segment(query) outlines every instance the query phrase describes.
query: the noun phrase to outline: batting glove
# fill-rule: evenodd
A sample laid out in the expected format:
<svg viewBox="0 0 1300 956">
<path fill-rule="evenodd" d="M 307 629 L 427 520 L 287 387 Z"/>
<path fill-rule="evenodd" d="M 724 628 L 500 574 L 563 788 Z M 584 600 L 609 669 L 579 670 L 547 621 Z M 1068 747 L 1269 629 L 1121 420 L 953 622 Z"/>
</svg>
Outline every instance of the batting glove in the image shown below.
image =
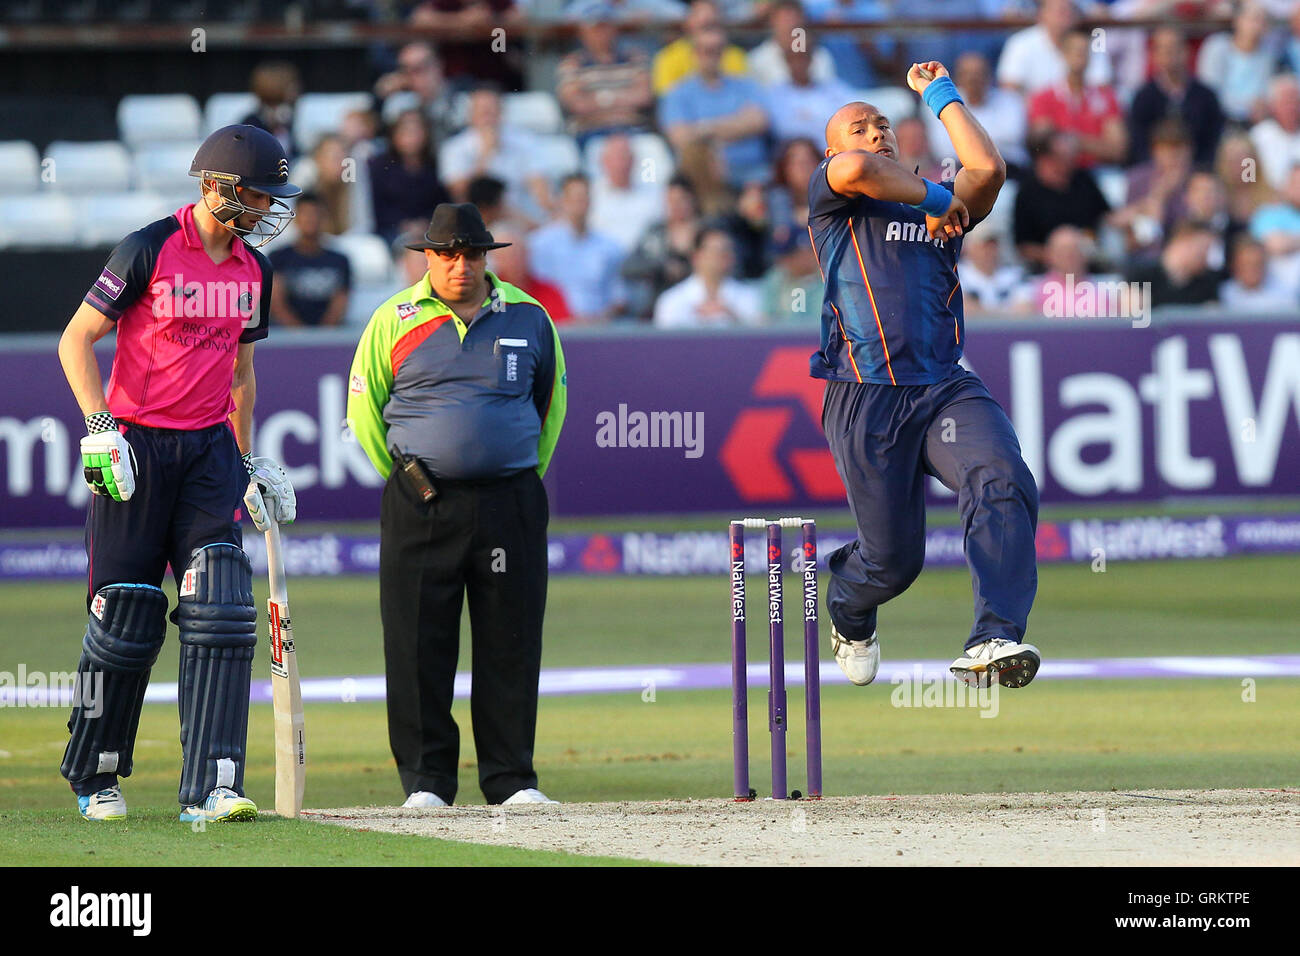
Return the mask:
<svg viewBox="0 0 1300 956">
<path fill-rule="evenodd" d="M 88 434 L 80 442 L 84 480 L 92 493 L 105 496 L 120 502 L 128 501 L 135 492 L 137 466 L 133 450 L 118 429 L 118 425 L 110 412 L 99 412 L 85 418 Z"/>
<path fill-rule="evenodd" d="M 296 495 L 285 470 L 273 460 L 267 457 L 254 457 L 250 454 L 244 456 L 243 461 L 251 479 L 250 486 L 255 484 L 265 507 L 258 509 L 261 521 L 246 496 L 245 500 L 250 509 L 250 516 L 258 530 L 265 531 L 271 522 L 290 524 L 296 519 Z"/>
</svg>

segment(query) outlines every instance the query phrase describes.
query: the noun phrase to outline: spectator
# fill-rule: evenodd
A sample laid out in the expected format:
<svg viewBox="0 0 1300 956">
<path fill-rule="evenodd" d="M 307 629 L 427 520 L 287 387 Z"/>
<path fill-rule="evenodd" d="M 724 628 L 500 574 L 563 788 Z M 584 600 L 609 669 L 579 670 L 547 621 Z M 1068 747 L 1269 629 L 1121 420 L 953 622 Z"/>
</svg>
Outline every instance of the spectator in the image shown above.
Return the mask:
<svg viewBox="0 0 1300 956">
<path fill-rule="evenodd" d="M 1197 64 L 1197 78 L 1214 90 L 1227 117 L 1237 122 L 1252 122 L 1261 118 L 1262 103 L 1276 58 L 1265 43 L 1268 22 L 1266 13 L 1252 0 L 1246 0 L 1235 15 L 1231 32 L 1217 33 L 1207 38 L 1200 48 Z"/>
<path fill-rule="evenodd" d="M 762 322 L 761 306 L 758 295 L 752 288 L 732 278 L 735 257 L 730 236 L 726 230 L 718 227 L 705 227 L 697 233 L 692 260 L 692 275 L 663 292 L 655 304 L 654 323 L 658 328 L 671 329 L 726 325 L 756 325 Z"/>
<path fill-rule="evenodd" d="M 760 290 L 761 313 L 765 321 L 771 323 L 796 323 L 815 326 L 820 324 L 824 287 L 807 230 L 792 232 L 773 247 L 774 263 L 762 279 Z"/>
<path fill-rule="evenodd" d="M 1063 81 L 1040 90 L 1029 100 L 1028 117 L 1030 130 L 1074 133 L 1079 146 L 1079 165 L 1086 170 L 1098 165 L 1120 163 L 1127 153 L 1127 137 L 1120 107 L 1114 92 L 1109 86 L 1089 86 L 1084 79 L 1091 52 L 1091 37 L 1085 28 L 1072 28 L 1062 40 L 1062 54 L 1066 64 L 1066 75 Z"/>
<path fill-rule="evenodd" d="M 724 217 L 734 211 L 736 191 L 727 181 L 725 167 L 720 152 L 704 141 L 697 141 L 687 146 L 679 155 L 677 167 L 678 175 L 690 182 L 703 216 L 710 218 Z"/>
<path fill-rule="evenodd" d="M 358 190 L 354 178 L 345 175 L 348 168 L 342 140 L 337 134 L 327 134 L 319 139 L 312 155 L 312 164 L 315 173 L 312 187 L 324 210 L 323 230 L 332 235 L 339 235 L 353 230 L 354 193 Z"/>
<path fill-rule="evenodd" d="M 1209 258 L 1210 267 L 1220 270 L 1227 265 L 1227 250 L 1243 227 L 1233 221 L 1228 212 L 1225 186 L 1213 172 L 1202 170 L 1194 172 L 1188 179 L 1181 217 L 1174 223 L 1175 227 L 1183 222 L 1195 223 L 1211 231 L 1215 238 Z"/>
<path fill-rule="evenodd" d="M 624 255 L 616 240 L 589 229 L 590 189 L 586 177 L 577 173 L 566 176 L 561 185 L 557 219 L 533 232 L 530 241 L 530 267 L 533 275 L 557 285 L 562 291 L 576 321 L 587 323 L 606 322 L 620 315 L 626 304 L 626 294 L 618 272 Z"/>
<path fill-rule="evenodd" d="M 1149 160 L 1151 132 L 1159 121 L 1167 116 L 1176 116 L 1188 130 L 1193 144 L 1193 159 L 1198 166 L 1211 164 L 1226 121 L 1216 94 L 1210 87 L 1191 76 L 1187 43 L 1183 31 L 1179 27 L 1165 26 L 1154 31 L 1151 43 L 1152 76 L 1136 93 L 1129 112 L 1129 165 L 1137 165 Z"/>
<path fill-rule="evenodd" d="M 1073 226 L 1064 225 L 1051 230 L 1044 251 L 1045 270 L 1043 275 L 1029 280 L 1013 293 L 1013 303 L 1017 310 L 1052 318 L 1103 317 L 1109 308 L 1109 298 L 1098 295 L 1097 283 L 1114 281 L 1117 277 L 1090 274 L 1088 264 L 1093 252 L 1093 241 L 1081 230 Z M 964 282 L 967 271 L 963 266 L 962 277 Z"/>
<path fill-rule="evenodd" d="M 390 250 L 400 276 L 410 284 L 418 283 L 428 271 L 428 261 L 423 251 L 410 249 L 409 245 L 418 245 L 424 238 L 426 223 L 402 233 L 392 244 Z"/>
<path fill-rule="evenodd" d="M 292 159 L 298 154 L 300 147 L 309 149 L 315 144 L 297 144 L 294 139 L 293 128 L 296 102 L 301 92 L 301 82 L 299 72 L 293 64 L 282 61 L 267 61 L 256 66 L 250 76 L 250 91 L 257 97 L 258 103 L 253 112 L 241 120 L 241 124 L 252 125 L 270 132 L 279 140 L 288 157 Z"/>
<path fill-rule="evenodd" d="M 1235 314 L 1243 312 L 1295 312 L 1300 304 L 1292 291 L 1268 269 L 1269 257 L 1264 245 L 1247 235 L 1240 235 L 1232 247 L 1231 262 L 1231 277 L 1221 284 L 1219 290 L 1219 302 Z"/>
<path fill-rule="evenodd" d="M 1300 4 L 1294 4 L 1289 15 L 1289 33 L 1283 40 L 1281 53 L 1279 57 L 1279 69 L 1292 74 L 1300 75 Z"/>
<path fill-rule="evenodd" d="M 937 182 L 952 181 L 956 173 L 956 162 L 950 141 L 946 151 L 942 154 L 947 162 L 947 166 L 931 150 L 924 123 L 916 116 L 900 118 L 893 124 L 899 152 L 898 162 L 905 170 L 917 169 L 921 177 Z"/>
<path fill-rule="evenodd" d="M 1151 284 L 1149 305 L 1154 308 L 1169 305 L 1201 305 L 1215 302 L 1222 275 L 1209 268 L 1208 257 L 1213 241 L 1213 235 L 1202 227 L 1190 223 L 1180 226 L 1170 238 L 1156 263 L 1137 266 L 1129 274 L 1130 281 Z"/>
<path fill-rule="evenodd" d="M 683 6 L 675 0 L 573 0 L 565 9 L 565 19 L 571 22 L 590 22 L 598 18 L 630 26 L 638 26 L 656 23 L 675 22 L 683 17 Z"/>
<path fill-rule="evenodd" d="M 1062 48 L 1066 35 L 1077 24 L 1077 17 L 1071 0 L 1041 0 L 1037 25 L 1011 34 L 1003 49 L 997 66 L 997 79 L 1000 85 L 1013 89 L 1026 96 L 1031 96 L 1040 90 L 1059 83 L 1066 78 L 1067 69 Z M 1089 86 L 1101 86 L 1111 83 L 1110 65 L 1104 54 L 1090 52 L 1090 60 L 1084 76 Z"/>
<path fill-rule="evenodd" d="M 806 138 L 796 138 L 781 145 L 774 163 L 773 182 L 769 189 L 767 204 L 772 225 L 773 243 L 783 246 L 790 232 L 806 232 L 808 224 L 808 197 L 811 180 L 821 161 L 822 155 L 814 140 Z"/>
<path fill-rule="evenodd" d="M 545 309 L 552 320 L 557 324 L 570 321 L 572 317 L 569 307 L 562 291 L 557 285 L 537 277 L 529 271 L 528 242 L 524 231 L 502 222 L 491 230 L 495 241 L 512 243 L 507 247 L 491 250 L 488 256 L 488 269 L 501 280 L 517 287 L 526 294 L 537 300 Z"/>
<path fill-rule="evenodd" d="M 293 327 L 324 327 L 340 325 L 346 313 L 351 285 L 351 270 L 347 256 L 323 247 L 321 243 L 326 212 L 325 204 L 315 194 L 305 193 L 297 200 L 294 221 L 296 236 L 292 244 L 270 252 L 268 257 L 275 271 L 276 280 L 272 286 L 271 319 L 278 324 Z"/>
<path fill-rule="evenodd" d="M 968 52 L 960 55 L 954 63 L 953 80 L 970 111 L 989 134 L 1009 166 L 1024 168 L 1028 163 L 1028 154 L 1025 147 L 1027 119 L 1026 103 L 1017 91 L 992 85 L 990 61 L 980 53 Z M 920 111 L 925 120 L 932 151 L 939 155 L 946 155 L 952 152 L 951 140 L 941 121 L 928 108 Z"/>
<path fill-rule="evenodd" d="M 1256 211 L 1249 224 L 1250 235 L 1265 246 L 1270 256 L 1277 258 L 1291 256 L 1300 252 L 1300 164 L 1291 169 L 1285 188 L 1277 202 L 1263 206 Z"/>
<path fill-rule="evenodd" d="M 510 43 L 486 56 L 486 39 L 444 40 L 439 43 L 439 51 L 447 77 L 461 85 L 494 83 L 506 90 L 520 90 L 523 83 L 521 48 L 518 43 Z M 476 28 L 485 32 L 490 28 L 511 27 L 522 23 L 523 15 L 513 0 L 425 0 L 414 8 L 407 20 L 408 25 L 417 29 L 434 31 Z"/>
<path fill-rule="evenodd" d="M 701 143 L 716 149 L 722 161 L 728 183 L 738 187 L 749 179 L 762 175 L 767 161 L 764 138 L 768 125 L 767 116 L 758 104 L 762 102 L 761 90 L 751 81 L 725 75 L 721 69 L 726 38 L 720 29 L 710 28 L 694 33 L 694 43 L 699 66 L 698 74 L 675 85 L 660 101 L 659 121 L 670 142 L 680 152 L 692 145 Z"/>
<path fill-rule="evenodd" d="M 1126 231 L 1129 251 L 1141 258 L 1154 258 L 1160 251 L 1163 237 L 1169 235 L 1176 220 L 1182 217 L 1185 210 L 1185 196 L 1192 170 L 1192 145 L 1186 130 L 1178 119 L 1168 118 L 1160 121 L 1152 134 L 1151 158 L 1148 162 L 1133 168 L 1128 173 L 1126 205 L 1112 217 L 1111 224 Z"/>
<path fill-rule="evenodd" d="M 503 126 L 501 95 L 492 87 L 481 87 L 470 94 L 468 106 L 468 127 L 445 143 L 440 153 L 443 176 L 452 195 L 459 201 L 466 201 L 469 181 L 483 175 L 491 175 L 506 183 L 508 203 L 532 218 L 544 218 L 551 206 L 550 189 L 536 158 L 538 151 L 534 135 L 516 126 Z"/>
<path fill-rule="evenodd" d="M 729 233 L 736 260 L 736 274 L 743 280 L 759 280 L 767 271 L 771 263 L 770 249 L 773 231 L 766 199 L 766 185 L 762 181 L 754 180 L 746 184 L 739 193 L 734 212 L 726 216 L 712 221 L 709 225 L 720 225 Z"/>
<path fill-rule="evenodd" d="M 374 232 L 371 198 L 372 191 L 369 176 L 369 160 L 384 148 L 384 141 L 378 137 L 378 117 L 370 109 L 355 109 L 345 114 L 338 136 L 340 148 L 344 158 L 340 166 L 340 180 L 348 184 L 348 199 L 347 232 L 365 234 Z"/>
<path fill-rule="evenodd" d="M 1074 225 L 1094 236 L 1110 208 L 1090 172 L 1077 167 L 1076 148 L 1072 136 L 1064 134 L 1053 136 L 1032 136 L 1030 142 L 1031 172 L 1023 181 L 1016 197 L 1014 209 L 1014 236 L 1020 254 L 1026 262 L 1041 267 L 1044 263 L 1044 246 L 1052 230 L 1061 225 Z"/>
<path fill-rule="evenodd" d="M 1300 163 L 1300 83 L 1294 75 L 1284 74 L 1273 79 L 1268 88 L 1267 106 L 1268 116 L 1251 129 L 1250 135 L 1257 152 L 1264 176 L 1272 188 L 1279 190 L 1283 188 L 1290 170 L 1296 163 Z"/>
<path fill-rule="evenodd" d="M 640 317 L 650 318 L 656 300 L 665 289 L 685 279 L 691 272 L 691 257 L 700 220 L 700 209 L 694 189 L 686 177 L 678 176 L 670 180 L 665 195 L 664 216 L 647 230 L 636 248 L 623 264 L 622 273 L 628 284 L 630 311 Z"/>
<path fill-rule="evenodd" d="M 663 207 L 663 189 L 655 182 L 642 182 L 633 177 L 635 159 L 629 137 L 623 134 L 613 134 L 599 143 L 601 174 L 592 185 L 591 225 L 594 231 L 603 233 L 615 239 L 625 253 L 631 252 Z"/>
<path fill-rule="evenodd" d="M 419 110 L 407 110 L 399 115 L 389 128 L 386 150 L 369 161 L 368 166 L 372 199 L 372 214 L 376 232 L 390 241 L 413 223 L 427 223 L 436 205 L 451 200 L 439 177 L 432 151 L 431 132 L 428 119 Z"/>
<path fill-rule="evenodd" d="M 454 131 L 454 110 L 452 98 L 445 82 L 443 65 L 432 45 L 424 41 L 405 44 L 398 53 L 396 69 L 383 75 L 375 84 L 374 93 L 379 103 L 379 112 L 384 122 L 391 123 L 399 113 L 407 109 L 416 109 L 422 112 L 430 122 L 436 141 L 442 141 Z"/>
<path fill-rule="evenodd" d="M 778 140 L 801 138 L 819 139 L 823 137 L 827 120 L 838 109 L 855 98 L 851 90 L 836 79 L 818 81 L 813 79 L 812 70 L 816 54 L 788 49 L 783 54 L 790 80 L 768 87 L 767 92 L 766 107 L 771 134 Z"/>
<path fill-rule="evenodd" d="M 635 131 L 647 129 L 651 126 L 654 101 L 648 59 L 642 51 L 618 44 L 618 27 L 611 19 L 604 18 L 582 21 L 578 28 L 581 47 L 561 60 L 556 73 L 556 93 L 581 152 L 593 136 L 616 131 Z"/>
<path fill-rule="evenodd" d="M 1273 200 L 1274 192 L 1265 180 L 1260 177 L 1255 148 L 1247 133 L 1229 134 L 1221 141 L 1214 167 L 1215 173 L 1224 186 L 1227 194 L 1227 207 L 1230 218 L 1239 226 L 1245 225 L 1259 208 Z"/>
<path fill-rule="evenodd" d="M 812 42 L 808 34 L 804 7 L 796 0 L 778 0 L 769 10 L 770 36 L 748 53 L 747 61 L 749 76 L 765 88 L 791 83 L 792 78 L 787 53 L 794 50 L 807 50 Z M 812 51 L 809 72 L 813 84 L 822 85 L 837 80 L 835 63 L 830 52 L 818 43 Z"/>
<path fill-rule="evenodd" d="M 882 76 L 888 82 L 896 82 L 896 78 L 905 74 L 907 66 L 901 62 L 902 47 L 882 32 L 850 31 L 827 31 L 820 43 L 834 61 L 838 80 L 855 89 L 863 89 L 882 84 Z M 853 23 L 878 23 L 892 17 L 891 0 L 810 0 L 803 6 L 807 17 L 811 22 L 836 24 Z"/>
<path fill-rule="evenodd" d="M 472 179 L 468 184 L 466 190 L 466 200 L 477 208 L 486 225 L 492 230 L 503 221 L 516 218 L 512 213 L 505 198 L 506 184 L 495 176 L 485 175 Z M 529 223 L 527 228 L 534 228 L 535 224 Z"/>
<path fill-rule="evenodd" d="M 716 3 L 711 0 L 693 0 L 683 22 L 684 35 L 663 47 L 654 57 L 652 65 L 652 79 L 655 96 L 662 98 L 679 83 L 698 74 L 699 68 L 695 46 L 697 34 L 701 32 L 722 30 L 722 18 Z M 746 55 L 743 48 L 726 43 L 720 62 L 721 72 L 729 76 L 742 77 L 747 75 L 748 67 Z"/>
<path fill-rule="evenodd" d="M 963 242 L 959 273 L 965 313 L 968 317 L 974 312 L 1004 312 L 1009 310 L 1015 293 L 1024 281 L 1024 269 L 1017 264 L 1004 264 L 1002 260 L 1004 236 L 992 229 L 981 228 L 968 236 Z"/>
</svg>

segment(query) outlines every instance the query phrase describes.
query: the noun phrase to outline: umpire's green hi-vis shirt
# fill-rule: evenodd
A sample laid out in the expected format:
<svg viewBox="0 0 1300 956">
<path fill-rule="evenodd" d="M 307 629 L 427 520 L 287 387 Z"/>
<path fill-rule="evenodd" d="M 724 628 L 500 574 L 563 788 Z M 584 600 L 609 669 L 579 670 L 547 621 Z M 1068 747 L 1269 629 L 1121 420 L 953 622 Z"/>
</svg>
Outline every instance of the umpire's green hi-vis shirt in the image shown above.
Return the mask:
<svg viewBox="0 0 1300 956">
<path fill-rule="evenodd" d="M 358 344 L 349 379 L 348 418 L 354 435 L 381 476 L 388 478 L 393 464 L 388 449 L 393 446 L 421 458 L 435 476 L 452 479 L 496 478 L 533 467 L 544 475 L 554 450 L 567 407 L 565 365 L 558 334 L 543 307 L 533 298 L 488 272 L 489 296 L 468 326 L 433 293 L 428 276 L 390 298 L 374 312 Z"/>
</svg>

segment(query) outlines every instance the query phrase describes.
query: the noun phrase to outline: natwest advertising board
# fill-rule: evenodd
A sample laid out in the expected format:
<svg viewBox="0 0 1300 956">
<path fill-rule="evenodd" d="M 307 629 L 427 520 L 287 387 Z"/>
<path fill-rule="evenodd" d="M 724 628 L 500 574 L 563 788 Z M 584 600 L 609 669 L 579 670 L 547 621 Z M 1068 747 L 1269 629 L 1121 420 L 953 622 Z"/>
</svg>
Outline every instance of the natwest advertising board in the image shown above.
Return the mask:
<svg viewBox="0 0 1300 956">
<path fill-rule="evenodd" d="M 1010 414 L 1045 502 L 1152 500 L 1183 495 L 1300 495 L 1300 326 L 1295 323 L 1226 319 L 1157 321 L 1147 328 L 1091 322 L 970 326 L 966 359 Z M 597 335 L 562 330 L 568 362 L 569 413 L 548 480 L 554 514 L 575 515 L 705 511 L 794 510 L 843 502 L 843 493 L 820 428 L 822 383 L 806 376 L 814 332 L 669 334 L 641 331 Z M 378 479 L 346 428 L 346 382 L 356 330 L 321 341 L 278 332 L 257 348 L 257 452 L 284 461 L 299 493 L 300 515 L 306 519 L 366 519 L 378 516 Z M 86 498 L 77 448 L 82 422 L 60 371 L 52 338 L 11 345 L 0 356 L 0 527 L 66 526 L 82 523 Z M 934 484 L 935 499 L 953 497 Z"/>
</svg>

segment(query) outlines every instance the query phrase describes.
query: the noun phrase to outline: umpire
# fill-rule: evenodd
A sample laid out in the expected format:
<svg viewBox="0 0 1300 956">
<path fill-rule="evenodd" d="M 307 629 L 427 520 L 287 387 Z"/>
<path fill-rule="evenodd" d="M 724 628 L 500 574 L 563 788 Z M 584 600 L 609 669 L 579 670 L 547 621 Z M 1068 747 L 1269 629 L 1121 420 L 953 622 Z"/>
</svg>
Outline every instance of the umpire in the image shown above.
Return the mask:
<svg viewBox="0 0 1300 956">
<path fill-rule="evenodd" d="M 374 312 L 359 342 L 349 378 L 348 420 L 354 434 L 385 482 L 381 505 L 380 603 L 384 634 L 390 743 L 409 808 L 448 806 L 456 799 L 460 730 L 451 715 L 462 606 L 468 594 L 472 639 L 472 718 L 481 789 L 488 803 L 552 802 L 538 790 L 533 762 L 547 569 L 548 500 L 541 480 L 554 450 L 566 412 L 566 366 L 552 319 L 537 301 L 486 270 L 486 251 L 509 244 L 495 242 L 473 204 L 439 204 L 423 240 L 407 247 L 425 254 L 429 272 L 417 283 L 393 296 Z"/>
</svg>

